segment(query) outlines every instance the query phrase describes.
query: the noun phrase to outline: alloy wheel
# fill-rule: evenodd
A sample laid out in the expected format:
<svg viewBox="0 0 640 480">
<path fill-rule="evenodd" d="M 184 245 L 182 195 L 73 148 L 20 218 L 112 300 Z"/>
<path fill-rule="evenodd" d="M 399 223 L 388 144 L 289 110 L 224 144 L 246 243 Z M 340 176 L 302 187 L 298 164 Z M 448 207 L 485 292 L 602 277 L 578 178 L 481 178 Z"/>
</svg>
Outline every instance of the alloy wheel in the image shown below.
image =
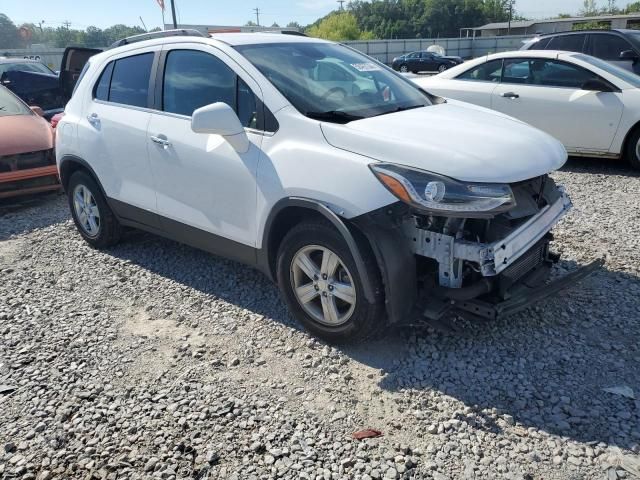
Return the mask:
<svg viewBox="0 0 640 480">
<path fill-rule="evenodd" d="M 293 257 L 290 268 L 292 286 L 296 299 L 305 312 L 318 322 L 325 325 L 334 327 L 339 326 L 347 322 L 353 314 L 356 304 L 356 290 L 350 272 L 337 254 L 329 249 L 318 245 L 310 245 L 299 250 Z"/>
<path fill-rule="evenodd" d="M 73 194 L 73 203 L 76 216 L 81 227 L 86 234 L 91 237 L 96 237 L 100 230 L 100 213 L 95 198 L 89 189 L 85 185 L 79 184 L 75 188 Z"/>
</svg>

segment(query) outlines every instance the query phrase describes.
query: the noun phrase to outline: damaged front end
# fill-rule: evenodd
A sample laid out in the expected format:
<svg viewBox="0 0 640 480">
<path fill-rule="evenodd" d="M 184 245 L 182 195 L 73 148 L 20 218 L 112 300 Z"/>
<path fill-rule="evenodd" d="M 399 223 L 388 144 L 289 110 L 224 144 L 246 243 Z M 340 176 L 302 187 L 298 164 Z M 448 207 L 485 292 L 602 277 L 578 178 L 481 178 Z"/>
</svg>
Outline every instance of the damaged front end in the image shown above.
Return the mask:
<svg viewBox="0 0 640 480">
<path fill-rule="evenodd" d="M 559 256 L 550 252 L 551 230 L 572 207 L 571 201 L 564 191 L 547 175 L 507 185 L 510 199 L 502 194 L 500 188 L 482 191 L 484 206 L 494 207 L 489 211 L 468 210 L 464 212 L 455 209 L 462 203 L 461 195 L 448 194 L 452 212 L 448 216 L 423 207 L 422 202 L 413 205 L 415 197 L 431 199 L 439 194 L 441 200 L 447 201 L 446 197 L 436 192 L 439 186 L 433 186 L 434 181 L 417 185 L 413 179 L 410 185 L 403 181 L 405 177 L 392 175 L 399 185 L 385 179 L 391 187 L 406 188 L 410 200 L 375 213 L 359 225 L 371 240 L 382 231 L 394 231 L 396 248 L 405 249 L 397 243 L 404 243 L 412 253 L 414 264 L 410 266 L 405 261 L 403 271 L 415 284 L 415 297 L 410 300 L 404 290 L 410 288 L 402 278 L 387 271 L 389 264 L 385 245 L 373 247 L 382 266 L 387 295 L 400 295 L 413 303 L 412 312 L 405 310 L 403 315 L 413 321 L 419 316 L 435 321 L 453 313 L 467 317 L 494 319 L 510 315 L 582 279 L 601 266 L 602 262 L 598 261 L 552 282 L 548 282 L 553 264 L 559 260 Z M 392 322 L 402 308 L 396 296 L 388 300 L 388 308 Z M 391 281 L 400 281 L 403 291 L 393 291 Z M 486 203 L 485 197 L 503 199 L 490 204 Z M 417 197 L 418 188 L 425 190 L 425 195 Z M 401 199 L 403 192 L 395 191 Z M 407 272 L 415 269 L 415 276 Z"/>
</svg>

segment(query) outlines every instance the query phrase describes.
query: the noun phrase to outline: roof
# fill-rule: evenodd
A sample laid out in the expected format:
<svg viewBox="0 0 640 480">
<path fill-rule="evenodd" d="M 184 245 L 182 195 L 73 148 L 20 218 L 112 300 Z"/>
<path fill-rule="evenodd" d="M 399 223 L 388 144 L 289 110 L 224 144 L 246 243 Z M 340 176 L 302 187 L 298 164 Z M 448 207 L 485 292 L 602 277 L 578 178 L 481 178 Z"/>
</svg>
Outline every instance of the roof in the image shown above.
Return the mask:
<svg viewBox="0 0 640 480">
<path fill-rule="evenodd" d="M 640 19 L 640 12 L 635 14 L 617 15 L 608 15 L 585 17 L 576 17 L 558 18 L 537 20 L 519 21 L 511 21 L 511 28 L 528 28 L 537 24 L 555 23 L 580 22 L 605 21 L 616 19 Z M 478 27 L 474 28 L 474 30 L 485 30 L 504 29 L 509 28 L 509 22 L 499 22 L 497 23 L 491 23 Z"/>
<path fill-rule="evenodd" d="M 220 33 L 212 34 L 211 38 L 228 44 L 233 46 L 240 45 L 273 43 L 327 43 L 326 40 L 315 38 L 296 35 L 291 35 L 276 33 L 257 33 Z"/>
</svg>

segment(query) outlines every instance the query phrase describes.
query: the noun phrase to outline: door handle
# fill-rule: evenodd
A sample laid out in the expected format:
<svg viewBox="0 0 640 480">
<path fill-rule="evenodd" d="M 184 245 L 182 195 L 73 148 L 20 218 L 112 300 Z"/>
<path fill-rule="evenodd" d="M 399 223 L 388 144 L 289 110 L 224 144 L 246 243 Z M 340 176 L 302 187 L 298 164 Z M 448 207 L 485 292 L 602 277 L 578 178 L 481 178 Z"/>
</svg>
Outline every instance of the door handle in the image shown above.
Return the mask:
<svg viewBox="0 0 640 480">
<path fill-rule="evenodd" d="M 161 138 L 164 136 L 150 136 L 150 139 L 155 143 L 162 146 L 166 149 L 167 148 L 171 145 L 171 142 L 166 138 Z"/>
<path fill-rule="evenodd" d="M 91 114 L 87 116 L 87 119 L 90 124 L 95 127 L 96 127 L 99 125 L 100 121 L 99 116 L 95 113 L 91 113 Z"/>
<path fill-rule="evenodd" d="M 513 92 L 506 92 L 499 95 L 502 97 L 512 99 L 516 99 L 520 97 L 519 95 Z"/>
</svg>

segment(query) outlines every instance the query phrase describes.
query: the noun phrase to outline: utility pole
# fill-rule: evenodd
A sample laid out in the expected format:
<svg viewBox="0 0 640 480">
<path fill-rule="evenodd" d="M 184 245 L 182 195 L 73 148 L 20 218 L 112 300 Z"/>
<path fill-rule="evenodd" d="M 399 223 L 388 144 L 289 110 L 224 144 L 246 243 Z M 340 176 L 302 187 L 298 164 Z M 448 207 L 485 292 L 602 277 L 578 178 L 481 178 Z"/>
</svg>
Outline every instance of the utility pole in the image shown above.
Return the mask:
<svg viewBox="0 0 640 480">
<path fill-rule="evenodd" d="M 257 7 L 252 10 L 255 12 L 256 16 L 256 22 L 257 26 L 260 26 L 259 15 L 260 9 Z"/>
<path fill-rule="evenodd" d="M 70 22 L 67 20 L 66 20 L 63 22 L 62 23 L 67 30 L 70 28 L 71 22 Z"/>
<path fill-rule="evenodd" d="M 508 35 L 512 34 L 511 33 L 511 25 L 513 14 L 513 9 L 514 1 L 516 0 L 509 0 L 509 11 L 508 30 Z"/>
<path fill-rule="evenodd" d="M 148 32 L 148 30 L 145 23 L 144 22 L 144 21 L 140 15 L 139 18 L 143 26 L 144 30 Z"/>
<path fill-rule="evenodd" d="M 173 24 L 173 28 L 175 29 L 179 28 L 177 26 L 176 13 L 175 6 L 175 2 L 176 1 L 172 0 L 169 2 L 171 3 L 171 7 Z"/>
<path fill-rule="evenodd" d="M 344 4 L 346 0 L 337 0 L 337 3 L 341 4 L 340 5 L 339 10 L 342 11 L 344 10 L 343 4 Z"/>
</svg>

